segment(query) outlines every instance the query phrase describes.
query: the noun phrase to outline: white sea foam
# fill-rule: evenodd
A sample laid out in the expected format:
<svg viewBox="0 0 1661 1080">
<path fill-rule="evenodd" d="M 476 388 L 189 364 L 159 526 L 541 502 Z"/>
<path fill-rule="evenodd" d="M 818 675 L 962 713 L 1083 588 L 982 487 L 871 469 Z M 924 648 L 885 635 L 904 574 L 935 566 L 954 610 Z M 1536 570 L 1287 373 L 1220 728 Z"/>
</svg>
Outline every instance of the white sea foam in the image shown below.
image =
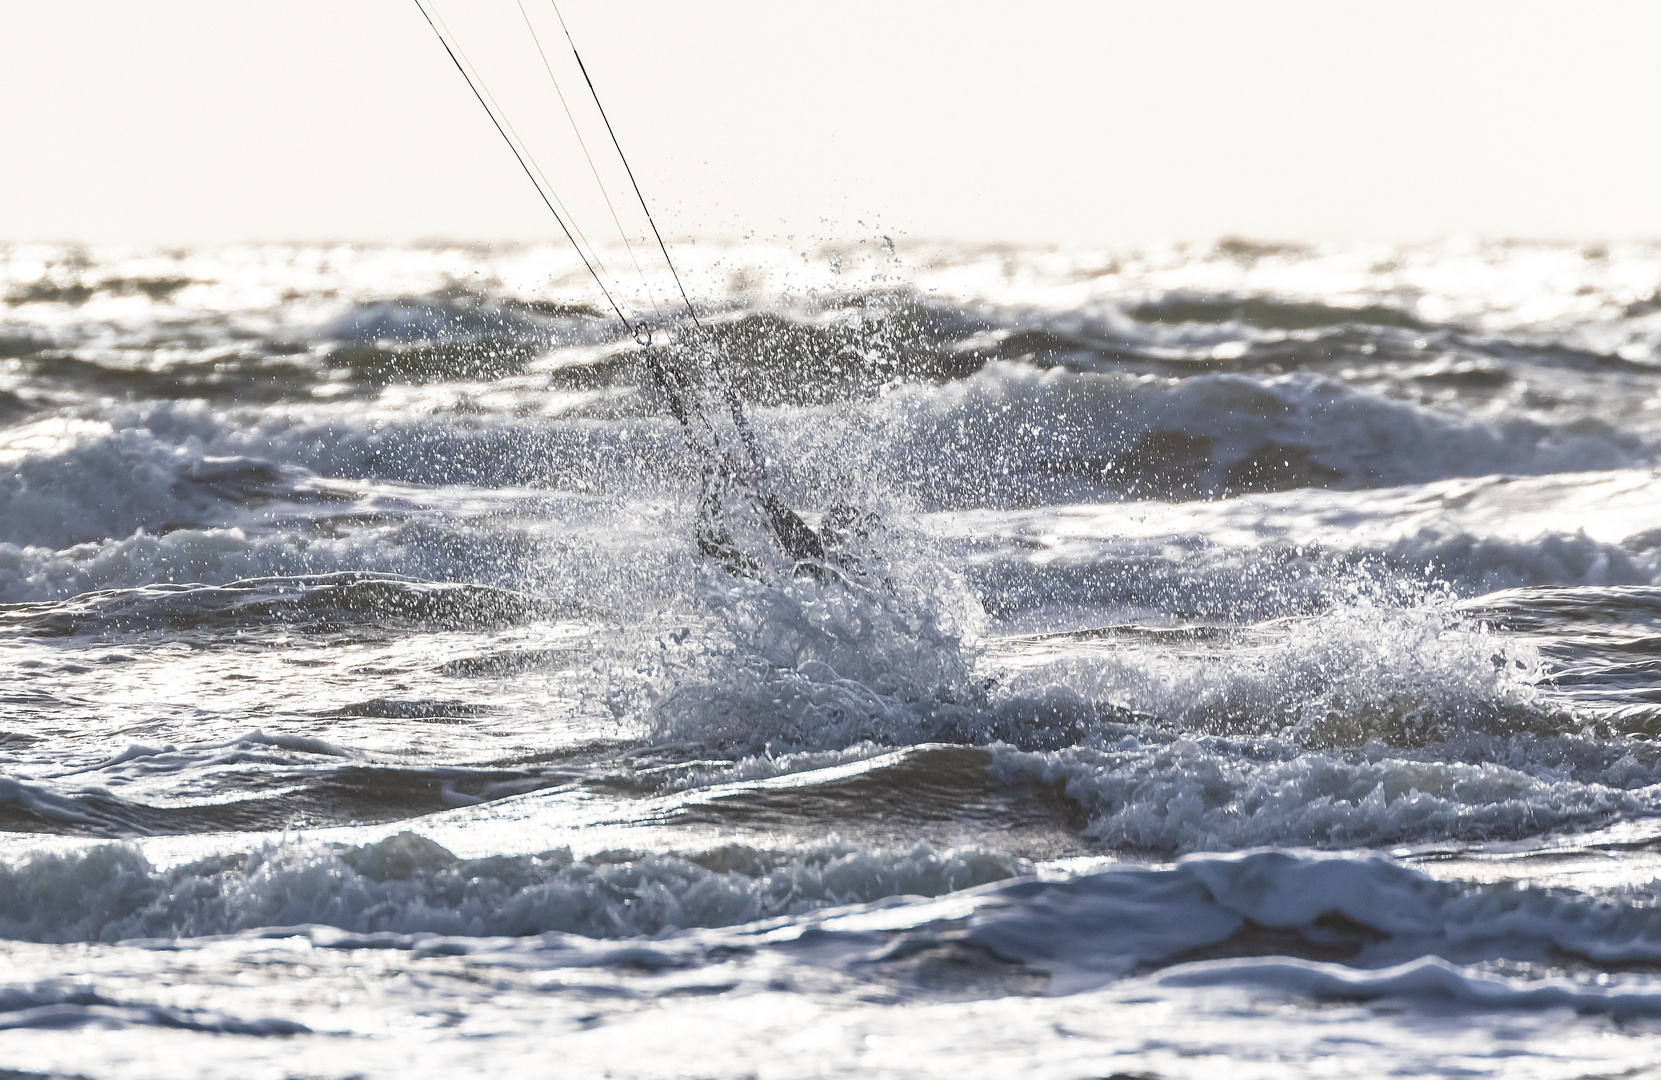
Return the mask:
<svg viewBox="0 0 1661 1080">
<path fill-rule="evenodd" d="M 202 1074 L 535 1072 L 553 1042 L 578 1073 L 657 1053 L 696 1073 L 844 1071 L 1178 1075 L 1225 1058 L 1241 1076 L 1327 1069 L 1342 1037 L 1355 1072 L 1515 1067 L 1570 1076 L 1639 1068 L 1661 947 L 1646 859 L 1607 846 L 1661 814 L 1653 672 L 1661 526 L 1661 257 L 1654 246 L 1459 245 L 1302 248 L 1235 243 L 1114 253 L 868 245 L 816 250 L 689 244 L 682 269 L 714 335 L 734 344 L 734 377 L 781 495 L 808 520 L 850 501 L 883 518 L 848 587 L 797 574 L 751 521 L 737 524 L 756 567 L 731 576 L 695 553 L 698 471 L 627 341 L 566 302 L 588 299 L 581 265 L 547 248 L 253 248 L 178 254 L 10 247 L 0 269 L 0 603 L 6 674 L 0 813 L 17 833 L 0 876 L 0 945 L 14 974 L 0 994 L 9 1066 L 88 1076 L 183 1060 Z M 1573 843 L 1616 886 L 1602 895 L 1434 880 L 1394 860 L 1309 850 L 1502 842 L 1520 851 L 1612 824 Z M 545 624 L 575 612 L 591 639 L 575 657 Z M 1467 851 L 1440 872 L 1531 873 Z M 1094 853 L 1032 875 L 1037 851 Z M 266 831 L 299 821 L 324 828 L 309 840 Z"/>
<path fill-rule="evenodd" d="M 1654 787 L 1661 779 L 1657 762 L 1603 752 L 1604 772 L 1573 779 L 1553 774 L 1550 751 L 1523 768 L 1514 761 L 1534 747 L 1495 740 L 1465 742 L 1455 760 L 1436 760 L 1441 754 L 1394 752 L 1375 746 L 1348 753 L 1302 752 L 1288 746 L 1254 755 L 1249 747 L 1219 739 L 1180 739 L 1164 745 L 1036 752 L 999 751 L 994 769 L 1006 782 L 1044 782 L 1076 802 L 1089 822 L 1085 832 L 1106 846 L 1148 851 L 1223 850 L 1270 844 L 1348 847 L 1455 839 L 1520 839 L 1544 830 L 1595 828 L 1624 818 L 1654 814 L 1661 803 Z M 1487 751 L 1513 763 L 1483 761 Z"/>
<path fill-rule="evenodd" d="M 868 449 L 854 442 L 855 457 L 845 463 L 826 451 L 826 436 L 804 428 L 794 455 L 803 461 L 826 456 L 847 474 L 886 476 L 940 506 L 980 506 L 1083 501 L 1109 494 L 1120 481 L 1111 468 L 1145 431 L 1171 431 L 1210 441 L 1209 456 L 1192 482 L 1197 491 L 1216 493 L 1227 487 L 1225 472 L 1263 445 L 1302 447 L 1318 465 L 1337 471 L 1340 486 L 1377 487 L 1458 477 L 1586 471 L 1652 464 L 1657 446 L 1653 438 L 1582 420 L 1570 424 L 1461 416 L 1356 390 L 1336 379 L 1304 373 L 1271 377 L 1202 373 L 1181 379 L 1041 369 L 1022 363 L 993 362 L 975 376 L 940 388 L 912 386 L 893 392 L 873 412 L 882 440 Z"/>
<path fill-rule="evenodd" d="M 319 938 L 341 949 L 368 944 L 487 956 L 501 948 L 537 964 L 681 969 L 780 947 L 802 964 L 905 972 L 905 958 L 930 949 L 972 947 L 1047 978 L 1050 993 L 1078 993 L 1158 967 L 1172 986 L 1243 985 L 1318 996 L 1448 998 L 1473 1007 L 1556 1008 L 1586 994 L 1585 1007 L 1617 1012 L 1644 1008 L 1632 989 L 1566 981 L 1563 964 L 1614 970 L 1661 960 L 1661 925 L 1651 896 L 1603 900 L 1555 890 L 1442 882 L 1380 856 L 1319 856 L 1282 851 L 1191 857 L 1165 867 L 1120 866 L 1072 878 L 996 883 L 1028 868 L 1009 859 L 923 848 L 890 854 L 833 846 L 782 854 L 723 847 L 689 858 L 635 855 L 573 861 L 567 852 L 466 861 L 407 832 L 362 848 L 291 845 L 157 872 L 134 850 L 112 846 L 30 859 L 4 868 L 7 898 L 0 910 L 10 939 L 61 941 L 211 935 L 310 924 L 346 932 Z M 1559 971 L 1544 982 L 1509 982 L 1479 968 L 1496 960 Z M 620 952 L 592 948 L 580 939 L 645 936 L 660 941 Z M 1213 959 L 1263 956 L 1265 932 L 1281 959 Z M 53 906 L 28 902 L 47 894 L 70 898 Z M 519 946 L 499 940 L 504 935 L 535 935 Z M 434 933 L 459 938 L 443 948 L 430 941 Z M 870 904 L 868 900 L 909 893 L 910 899 Z"/>
<path fill-rule="evenodd" d="M 1019 860 L 926 847 L 887 854 L 838 844 L 798 851 L 768 852 L 733 846 L 686 858 L 666 855 L 611 855 L 575 861 L 568 850 L 465 861 L 416 834 L 405 833 L 360 848 L 294 844 L 158 871 L 134 848 L 113 845 L 60 854 L 38 855 L 0 870 L 0 935 L 14 940 L 65 941 L 217 935 L 269 927 L 320 924 L 356 933 L 479 935 L 519 935 L 561 932 L 604 938 L 651 936 L 686 927 L 731 925 L 901 894 L 937 894 L 1007 878 L 1026 866 Z"/>
<path fill-rule="evenodd" d="M 690 739 L 707 746 L 776 751 L 836 749 L 868 739 L 897 744 L 926 740 L 932 727 L 932 709 L 972 694 L 972 663 L 985 616 L 954 573 L 918 557 L 914 539 L 892 530 L 867 562 L 841 579 L 821 583 L 809 577 L 746 579 L 706 573 L 700 589 L 707 614 L 702 634 L 666 648 L 653 699 L 647 708 L 647 721 L 659 739 Z"/>
</svg>

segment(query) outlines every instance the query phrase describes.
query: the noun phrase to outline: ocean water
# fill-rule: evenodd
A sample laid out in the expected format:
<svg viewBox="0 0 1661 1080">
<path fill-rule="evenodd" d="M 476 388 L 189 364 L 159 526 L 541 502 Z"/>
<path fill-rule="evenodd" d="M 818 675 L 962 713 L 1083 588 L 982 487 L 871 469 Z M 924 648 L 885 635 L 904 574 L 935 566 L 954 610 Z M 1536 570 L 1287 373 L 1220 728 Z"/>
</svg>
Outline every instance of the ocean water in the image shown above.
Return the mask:
<svg viewBox="0 0 1661 1080">
<path fill-rule="evenodd" d="M 676 251 L 710 338 L 664 315 L 655 344 L 686 364 L 719 347 L 779 496 L 838 546 L 825 567 L 793 566 L 735 482 L 708 481 L 633 340 L 605 319 L 572 257 L 553 247 L 255 247 L 155 252 L 12 245 L 0 261 L 0 1071 L 81 1077 L 750 1076 L 1036 1077 L 1661 1076 L 1661 247 L 1456 242 L 1398 249 L 1229 242 L 1118 252 L 895 244 L 686 243 Z"/>
</svg>

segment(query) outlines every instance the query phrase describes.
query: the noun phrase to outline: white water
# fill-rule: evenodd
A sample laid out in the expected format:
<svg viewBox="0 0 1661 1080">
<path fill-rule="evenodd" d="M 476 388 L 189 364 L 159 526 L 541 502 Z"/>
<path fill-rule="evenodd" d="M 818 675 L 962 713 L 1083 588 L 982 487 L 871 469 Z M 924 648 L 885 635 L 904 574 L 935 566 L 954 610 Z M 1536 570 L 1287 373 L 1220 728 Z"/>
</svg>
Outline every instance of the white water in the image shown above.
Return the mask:
<svg viewBox="0 0 1661 1080">
<path fill-rule="evenodd" d="M 547 1067 L 616 1075 L 1211 1075 L 1607 1075 L 1648 1068 L 1661 1005 L 1654 845 L 1661 806 L 1655 655 L 1661 617 L 1661 252 L 1522 245 L 1312 250 L 1235 245 L 1134 253 L 688 247 L 689 285 L 708 304 L 782 493 L 811 523 L 844 502 L 875 513 L 840 581 L 797 576 L 734 502 L 734 532 L 761 570 L 736 577 L 696 552 L 697 476 L 625 340 L 581 309 L 581 268 L 551 250 L 257 248 L 175 254 L 12 247 L 0 257 L 0 828 L 0 1068 L 82 1076 L 433 1075 Z"/>
</svg>

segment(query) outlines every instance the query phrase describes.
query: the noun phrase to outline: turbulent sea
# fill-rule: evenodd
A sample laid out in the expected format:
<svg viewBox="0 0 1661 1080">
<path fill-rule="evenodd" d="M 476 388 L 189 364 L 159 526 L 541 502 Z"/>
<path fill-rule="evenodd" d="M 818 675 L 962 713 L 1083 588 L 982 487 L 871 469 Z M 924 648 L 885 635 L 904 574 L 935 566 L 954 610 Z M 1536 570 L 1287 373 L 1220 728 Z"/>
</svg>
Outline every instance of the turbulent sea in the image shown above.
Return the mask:
<svg viewBox="0 0 1661 1080">
<path fill-rule="evenodd" d="M 1232 242 L 1118 252 L 873 244 L 830 248 L 698 243 L 677 251 L 780 495 L 816 528 L 848 525 L 839 571 L 798 574 L 738 498 L 728 508 L 737 561 L 700 555 L 701 471 L 634 341 L 605 319 L 572 258 L 553 248 L 275 246 L 154 252 L 10 246 L 0 264 L 0 1074 L 92 1077 L 736 1076 L 740 1077 L 1661 1076 L 1661 246 L 1494 244 L 1311 248 Z"/>
</svg>

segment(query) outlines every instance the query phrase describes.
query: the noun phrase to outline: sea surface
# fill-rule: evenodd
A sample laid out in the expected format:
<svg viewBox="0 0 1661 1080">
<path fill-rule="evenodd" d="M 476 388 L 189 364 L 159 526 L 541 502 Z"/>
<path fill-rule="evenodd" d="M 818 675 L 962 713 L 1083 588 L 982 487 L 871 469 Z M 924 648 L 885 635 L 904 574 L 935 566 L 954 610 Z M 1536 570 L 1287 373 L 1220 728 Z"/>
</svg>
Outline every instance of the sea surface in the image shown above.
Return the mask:
<svg viewBox="0 0 1661 1080">
<path fill-rule="evenodd" d="M 739 445 L 718 392 L 684 429 L 636 344 L 565 251 L 541 246 L 274 246 L 142 251 L 11 245 L 0 259 L 0 1073 L 87 1077 L 1090 1077 L 1661 1076 L 1661 246 L 1497 243 L 1311 248 L 1239 241 L 1119 252 L 873 242 L 842 245 L 683 242 L 675 250 L 705 331 L 664 308 L 652 317 L 655 354 L 726 376 L 749 420 L 771 489 L 834 545 L 825 563 L 799 564 L 772 540 L 741 473 L 701 466 Z"/>
</svg>

